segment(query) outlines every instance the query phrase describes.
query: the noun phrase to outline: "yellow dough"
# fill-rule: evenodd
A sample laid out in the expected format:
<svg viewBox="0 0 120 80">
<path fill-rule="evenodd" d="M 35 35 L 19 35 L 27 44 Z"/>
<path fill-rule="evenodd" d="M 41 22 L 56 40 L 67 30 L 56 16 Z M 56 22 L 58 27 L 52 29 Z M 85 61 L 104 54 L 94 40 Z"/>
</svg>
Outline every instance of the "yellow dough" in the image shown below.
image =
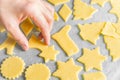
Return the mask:
<svg viewBox="0 0 120 80">
<path fill-rule="evenodd" d="M 103 27 L 102 34 L 105 35 L 110 36 L 116 38 L 120 38 L 120 35 L 118 33 L 117 35 L 116 29 L 112 23 L 108 22 L 108 24 L 107 22 L 104 28 Z"/>
<path fill-rule="evenodd" d="M 59 13 L 63 20 L 66 22 L 72 13 L 72 11 L 65 3 L 60 10 Z"/>
<path fill-rule="evenodd" d="M 114 37 L 104 36 L 104 40 L 107 46 L 107 49 L 110 50 L 110 54 L 112 57 L 114 62 L 115 61 L 117 60 L 120 59 L 120 39 L 112 38 Z"/>
<path fill-rule="evenodd" d="M 83 19 L 85 20 L 86 19 L 90 18 L 95 11 L 96 11 L 93 7 L 88 5 L 80 0 L 74 0 L 74 10 L 73 14 L 74 16 L 74 20 Z"/>
<path fill-rule="evenodd" d="M 90 72 L 92 73 L 87 73 L 83 74 L 83 76 L 84 80 L 106 80 L 106 79 L 105 75 L 101 72 Z"/>
<path fill-rule="evenodd" d="M 85 48 L 83 50 L 83 55 L 77 60 L 80 62 L 84 64 L 85 66 L 85 70 L 88 71 L 93 68 L 100 70 L 102 70 L 102 62 L 106 60 L 106 57 L 101 55 L 99 51 L 99 48 L 95 48 L 94 50 L 90 50 Z"/>
<path fill-rule="evenodd" d="M 118 20 L 120 20 L 120 9 L 119 11 L 120 7 L 120 0 L 110 0 L 111 2 L 112 8 L 110 12 L 114 14 L 118 17 Z"/>
<path fill-rule="evenodd" d="M 55 61 L 56 59 L 56 55 L 60 52 L 56 50 L 54 50 L 54 46 L 50 46 L 52 47 L 48 47 L 48 48 L 43 50 L 42 53 L 39 54 L 39 56 L 43 57 L 45 60 L 45 62 L 49 62 L 47 61 L 51 60 Z"/>
<path fill-rule="evenodd" d="M 92 43 L 95 44 L 96 44 L 97 38 L 98 40 L 100 33 L 101 35 L 101 32 L 105 25 L 105 23 L 104 23 L 100 22 L 102 23 L 98 23 L 86 24 L 84 25 L 78 24 L 78 26 L 80 29 L 80 36 L 84 39 L 82 40 L 87 40 Z"/>
<path fill-rule="evenodd" d="M 30 19 L 25 19 L 27 20 L 23 21 L 22 25 L 21 23 L 21 28 L 25 35 L 28 36 L 34 27 L 34 26 L 31 21 Z"/>
<path fill-rule="evenodd" d="M 82 67 L 80 66 L 75 65 L 75 64 L 72 58 L 70 59 L 66 62 L 61 62 L 59 61 L 57 62 L 58 68 L 53 74 L 53 76 L 59 77 L 60 79 L 61 80 L 79 80 L 78 75 L 79 73 L 82 69 Z"/>
<path fill-rule="evenodd" d="M 54 14 L 54 20 L 57 21 L 59 20 L 59 17 L 56 11 Z"/>
<path fill-rule="evenodd" d="M 101 6 L 103 6 L 105 2 L 106 4 L 107 1 L 111 1 L 109 0 L 91 0 L 91 4 L 96 4 L 96 3 L 100 5 Z"/>
<path fill-rule="evenodd" d="M 48 2 L 49 2 L 56 6 L 57 5 L 63 4 L 70 1 L 71 0 L 48 0 Z"/>
<path fill-rule="evenodd" d="M 43 64 L 33 64 L 27 68 L 25 74 L 25 76 L 26 80 L 49 80 L 51 72 L 50 74 L 50 71 L 48 67 L 47 67 Z"/>
<path fill-rule="evenodd" d="M 0 32 L 4 32 L 5 30 L 5 28 L 4 27 L 0 25 Z"/>
<path fill-rule="evenodd" d="M 112 23 L 115 29 L 116 29 L 116 33 L 120 35 L 120 21 L 116 22 L 118 23 Z"/>
<path fill-rule="evenodd" d="M 11 56 L 13 57 L 10 57 L 6 59 L 5 58 L 5 62 L 4 60 L 1 66 L 1 72 L 3 76 L 7 79 L 11 80 L 12 78 L 12 80 L 19 77 L 21 75 L 22 75 L 23 70 L 24 72 L 25 65 L 24 61 L 20 58 L 16 56 Z"/>
<path fill-rule="evenodd" d="M 58 42 L 58 43 L 66 53 L 68 56 L 71 56 L 79 52 L 79 48 L 77 46 L 69 36 L 68 33 L 70 31 L 71 27 L 70 25 L 66 25 L 68 26 L 62 27 L 64 28 L 60 31 L 52 35 L 52 38 Z"/>
<path fill-rule="evenodd" d="M 53 48 L 55 47 L 53 46 L 48 46 L 46 45 L 41 41 L 34 35 L 32 35 L 29 41 L 29 44 L 30 48 L 35 48 L 43 52 L 39 54 L 39 56 L 44 58 L 45 62 L 48 62 L 50 60 L 55 60 L 56 58 L 56 56 L 59 52 Z"/>
<path fill-rule="evenodd" d="M 1 44 L 0 45 L 0 50 L 5 49 L 7 49 L 7 53 L 8 55 L 12 55 L 13 53 L 14 48 L 16 44 L 16 42 L 17 41 L 13 40 L 9 35 L 6 40 Z"/>
</svg>

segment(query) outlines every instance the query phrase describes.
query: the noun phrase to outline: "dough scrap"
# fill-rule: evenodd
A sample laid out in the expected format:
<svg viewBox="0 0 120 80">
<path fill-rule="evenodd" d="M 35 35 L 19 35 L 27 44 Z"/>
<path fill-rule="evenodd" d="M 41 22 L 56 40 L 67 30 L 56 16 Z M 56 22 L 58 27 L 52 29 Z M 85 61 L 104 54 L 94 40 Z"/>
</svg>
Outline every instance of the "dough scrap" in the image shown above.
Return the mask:
<svg viewBox="0 0 120 80">
<path fill-rule="evenodd" d="M 25 64 L 24 62 L 20 57 L 14 56 L 10 57 L 8 57 L 8 58 L 4 60 L 1 66 L 1 70 L 2 76 L 3 76 L 7 79 L 11 80 L 12 78 L 12 80 L 19 77 L 20 75 L 21 77 L 23 70 L 24 72 Z"/>
<path fill-rule="evenodd" d="M 96 11 L 92 6 L 88 5 L 80 0 L 74 0 L 74 10 L 73 14 L 74 16 L 74 20 L 78 20 L 81 19 L 85 20 L 89 18 L 93 15 L 94 11 L 95 13 Z"/>
<path fill-rule="evenodd" d="M 70 31 L 71 27 L 70 25 L 65 25 L 67 26 L 63 27 L 64 28 L 60 31 L 52 35 L 52 38 L 58 42 L 58 43 L 65 52 L 67 55 L 67 56 L 71 56 L 79 52 L 79 49 L 72 39 L 69 37 L 68 32 Z M 68 45 L 69 45 L 69 46 L 68 47 Z"/>
<path fill-rule="evenodd" d="M 33 30 L 34 26 L 31 20 L 29 19 L 25 19 L 27 20 L 23 21 L 22 25 L 21 23 L 21 28 L 25 35 L 28 36 L 32 30 Z"/>
<path fill-rule="evenodd" d="M 50 76 L 50 74 L 51 74 L 49 69 L 46 65 L 42 64 L 33 64 L 27 68 L 25 74 L 25 76 L 26 80 L 49 80 Z"/>
<path fill-rule="evenodd" d="M 48 47 L 48 48 L 43 50 L 42 53 L 39 54 L 39 56 L 43 57 L 46 63 L 47 62 L 50 60 L 51 60 L 55 61 L 56 59 L 56 55 L 60 52 L 56 50 L 55 51 L 54 46 L 50 46 L 52 47 Z"/>
<path fill-rule="evenodd" d="M 78 75 L 79 73 L 82 69 L 82 67 L 80 66 L 75 65 L 75 64 L 72 58 L 70 59 L 66 62 L 61 62 L 59 61 L 57 62 L 58 68 L 53 74 L 53 76 L 59 77 L 61 80 L 79 80 Z"/>
<path fill-rule="evenodd" d="M 100 70 L 102 70 L 102 66 L 101 66 L 103 61 L 107 60 L 106 59 L 106 57 L 100 54 L 99 49 L 100 48 L 95 48 L 94 50 L 90 50 L 85 48 L 83 50 L 83 55 L 77 60 L 80 62 L 84 64 L 85 66 L 85 70 L 88 71 L 93 68 Z"/>
<path fill-rule="evenodd" d="M 118 39 L 108 36 L 104 36 L 104 40 L 107 46 L 107 49 L 110 50 L 110 54 L 112 57 L 114 62 L 115 61 L 117 60 L 120 59 L 120 39 Z"/>
<path fill-rule="evenodd" d="M 9 35 L 6 40 L 1 44 L 0 45 L 0 50 L 5 49 L 7 50 L 7 54 L 10 55 L 14 54 L 13 53 L 14 48 L 16 44 L 16 41 L 12 39 L 14 38 L 11 38 Z"/>
<path fill-rule="evenodd" d="M 118 33 L 117 35 L 116 29 L 112 23 L 108 22 L 108 24 L 107 22 L 101 33 L 104 35 L 109 36 L 116 38 L 120 38 L 120 35 Z"/>
<path fill-rule="evenodd" d="M 4 27 L 0 25 L 0 32 L 4 32 L 5 30 L 5 28 Z"/>
<path fill-rule="evenodd" d="M 34 35 L 32 35 L 29 41 L 29 46 L 30 48 L 34 48 L 39 50 L 43 52 L 39 54 L 39 56 L 44 58 L 45 62 L 48 62 L 50 60 L 55 60 L 56 58 L 56 56 L 59 52 L 53 48 L 55 47 L 53 46 L 48 46 L 46 45 L 41 41 Z"/>
<path fill-rule="evenodd" d="M 90 72 L 92 73 L 87 73 L 83 74 L 83 76 L 84 80 L 106 80 L 106 76 L 101 72 Z"/>
<path fill-rule="evenodd" d="M 101 22 L 99 23 L 86 24 L 84 25 L 78 24 L 78 26 L 80 29 L 80 36 L 84 39 L 82 40 L 86 40 L 94 44 L 96 44 L 96 42 L 99 37 L 99 35 L 100 35 L 103 28 L 105 24 L 104 22 Z"/>
<path fill-rule="evenodd" d="M 101 6 L 102 6 L 107 2 L 111 0 L 91 0 L 91 4 L 96 4 L 96 3 L 100 5 Z"/>
<path fill-rule="evenodd" d="M 56 11 L 54 14 L 54 20 L 57 21 L 59 20 L 59 17 Z"/>
<path fill-rule="evenodd" d="M 66 22 L 72 13 L 72 11 L 65 3 L 60 10 L 59 13 L 63 20 Z"/>
<path fill-rule="evenodd" d="M 56 6 L 62 4 L 63 4 L 70 1 L 71 0 L 49 0 L 47 1 Z"/>
<path fill-rule="evenodd" d="M 111 8 L 110 13 L 111 13 L 115 14 L 118 18 L 120 21 L 120 9 L 119 11 L 120 7 L 120 0 L 110 0 L 112 6 L 112 10 Z"/>
<path fill-rule="evenodd" d="M 116 32 L 119 36 L 120 34 L 120 21 L 116 22 L 118 23 L 112 23 L 115 29 L 116 29 Z"/>
</svg>

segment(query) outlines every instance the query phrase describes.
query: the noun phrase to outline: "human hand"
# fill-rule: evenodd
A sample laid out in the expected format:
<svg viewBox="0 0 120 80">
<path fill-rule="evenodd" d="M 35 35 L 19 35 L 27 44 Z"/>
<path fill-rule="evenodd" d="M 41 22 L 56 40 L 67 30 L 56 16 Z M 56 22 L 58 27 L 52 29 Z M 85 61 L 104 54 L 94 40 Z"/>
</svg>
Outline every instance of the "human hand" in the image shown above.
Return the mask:
<svg viewBox="0 0 120 80">
<path fill-rule="evenodd" d="M 12 36 L 17 42 L 24 50 L 28 50 L 29 48 L 28 41 L 24 34 L 21 31 L 19 27 L 19 24 L 27 18 L 28 18 L 28 17 L 32 19 L 36 25 L 40 28 L 41 32 L 39 35 L 39 38 L 44 38 L 45 44 L 47 44 L 47 46 L 50 42 L 50 31 L 51 31 L 54 20 L 53 16 L 54 14 L 54 8 L 49 4 L 43 0 L 0 0 L 0 22 Z"/>
</svg>

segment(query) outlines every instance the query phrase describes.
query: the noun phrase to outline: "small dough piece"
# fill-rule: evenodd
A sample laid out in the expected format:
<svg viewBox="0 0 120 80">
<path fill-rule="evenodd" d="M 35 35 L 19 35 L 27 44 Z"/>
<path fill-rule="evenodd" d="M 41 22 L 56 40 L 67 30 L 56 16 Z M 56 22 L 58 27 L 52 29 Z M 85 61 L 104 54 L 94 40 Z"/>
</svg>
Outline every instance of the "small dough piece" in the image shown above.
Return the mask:
<svg viewBox="0 0 120 80">
<path fill-rule="evenodd" d="M 57 21 L 59 20 L 59 17 L 56 11 L 54 14 L 54 20 Z"/>
<path fill-rule="evenodd" d="M 101 33 L 104 35 L 109 36 L 116 38 L 120 38 L 120 35 L 117 34 L 116 29 L 112 23 L 108 22 L 107 22 Z"/>
<path fill-rule="evenodd" d="M 43 57 L 45 60 L 45 62 L 49 62 L 47 61 L 51 60 L 55 61 L 56 59 L 56 55 L 60 52 L 56 50 L 55 51 L 54 46 L 50 46 L 52 47 L 49 47 L 43 50 L 42 53 L 39 54 L 39 56 Z"/>
<path fill-rule="evenodd" d="M 111 13 L 115 14 L 118 18 L 119 21 L 120 19 L 120 0 L 109 0 L 111 1 L 112 9 L 110 10 L 110 14 Z"/>
<path fill-rule="evenodd" d="M 85 20 L 91 17 L 94 12 L 96 12 L 96 11 L 92 6 L 88 5 L 80 0 L 74 0 L 74 10 L 73 14 L 74 16 L 74 20 L 78 20 L 81 19 Z"/>
<path fill-rule="evenodd" d="M 12 78 L 12 80 L 19 77 L 20 75 L 21 77 L 23 70 L 24 72 L 25 65 L 24 61 L 20 58 L 16 56 L 11 56 L 13 57 L 10 57 L 6 59 L 5 58 L 5 62 L 4 60 L 1 66 L 1 72 L 3 76 L 7 79 L 11 80 Z"/>
<path fill-rule="evenodd" d="M 16 41 L 14 40 L 9 36 L 8 37 L 1 45 L 0 43 L 0 50 L 5 49 L 7 49 L 7 53 L 8 55 L 12 55 L 13 53 L 14 48 L 16 44 Z"/>
<path fill-rule="evenodd" d="M 109 0 L 91 0 L 91 4 L 96 4 L 96 3 L 100 5 L 101 6 L 103 6 L 107 1 L 111 1 Z"/>
<path fill-rule="evenodd" d="M 79 52 L 79 49 L 72 39 L 69 37 L 68 32 L 70 31 L 71 27 L 72 26 L 68 25 L 64 27 L 63 28 L 62 30 L 58 32 L 53 35 L 52 36 L 53 39 L 56 40 L 61 47 L 66 53 L 68 56 L 71 56 Z"/>
<path fill-rule="evenodd" d="M 27 68 L 25 74 L 25 76 L 26 80 L 49 80 L 51 72 L 50 74 L 50 72 L 49 68 L 43 64 L 33 64 Z"/>
<path fill-rule="evenodd" d="M 53 74 L 53 76 L 58 77 L 62 80 L 79 80 L 78 75 L 79 73 L 82 69 L 82 67 L 80 66 L 75 65 L 75 64 L 72 58 L 70 59 L 66 62 L 61 62 L 59 61 L 57 62 L 58 68 Z"/>
<path fill-rule="evenodd" d="M 84 80 L 106 80 L 106 76 L 101 72 L 90 72 L 92 73 L 87 73 L 83 74 L 83 76 Z"/>
<path fill-rule="evenodd" d="M 112 57 L 114 62 L 115 61 L 117 60 L 120 59 L 120 39 L 118 39 L 108 36 L 104 36 L 104 40 L 107 46 L 107 49 L 110 50 L 110 54 Z"/>
<path fill-rule="evenodd" d="M 49 0 L 47 1 L 56 6 L 62 4 L 63 4 L 70 1 L 71 0 Z"/>
<path fill-rule="evenodd" d="M 22 25 L 21 23 L 21 28 L 25 35 L 28 36 L 32 30 L 33 30 L 34 26 L 31 20 L 29 19 L 25 19 L 27 20 L 23 21 Z"/>
<path fill-rule="evenodd" d="M 78 61 L 83 63 L 85 66 L 85 70 L 88 71 L 93 68 L 100 70 L 102 70 L 102 62 L 106 60 L 106 57 L 100 54 L 99 49 L 100 48 L 95 48 L 94 50 L 90 50 L 85 48 L 83 50 L 83 54 L 78 60 Z"/>
<path fill-rule="evenodd" d="M 72 11 L 65 3 L 60 10 L 59 13 L 63 20 L 66 22 L 69 18 L 72 13 Z"/>
<path fill-rule="evenodd" d="M 46 45 L 41 41 L 34 35 L 32 35 L 29 41 L 29 47 L 31 48 L 35 48 L 41 50 L 41 51 L 47 48 L 49 46 Z"/>
<path fill-rule="evenodd" d="M 5 30 L 5 28 L 4 27 L 0 25 L 0 32 L 4 32 Z"/>
<path fill-rule="evenodd" d="M 100 23 L 85 24 L 85 25 L 78 24 L 78 26 L 80 29 L 80 36 L 84 39 L 82 40 L 87 40 L 92 43 L 95 44 L 96 44 L 97 39 L 98 39 L 100 34 L 101 34 L 102 29 L 104 28 L 105 24 L 104 22 L 102 22 Z"/>
</svg>

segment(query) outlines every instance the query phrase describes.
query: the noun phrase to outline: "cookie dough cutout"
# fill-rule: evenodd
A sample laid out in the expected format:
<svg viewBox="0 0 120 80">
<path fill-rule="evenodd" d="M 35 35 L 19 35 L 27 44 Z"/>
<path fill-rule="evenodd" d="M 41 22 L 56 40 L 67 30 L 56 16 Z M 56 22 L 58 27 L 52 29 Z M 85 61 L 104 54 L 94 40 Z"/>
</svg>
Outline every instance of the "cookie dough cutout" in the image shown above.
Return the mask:
<svg viewBox="0 0 120 80">
<path fill-rule="evenodd" d="M 105 75 L 101 72 L 90 72 L 92 73 L 87 73 L 83 74 L 83 76 L 84 80 L 106 80 L 106 79 Z"/>
<path fill-rule="evenodd" d="M 47 1 L 56 6 L 62 4 L 63 4 L 70 1 L 71 0 L 49 0 Z"/>
<path fill-rule="evenodd" d="M 58 68 L 53 74 L 53 76 L 60 78 L 62 80 L 79 80 L 78 75 L 79 73 L 82 69 L 82 67 L 80 66 L 75 65 L 75 64 L 72 58 L 70 59 L 66 62 L 61 62 L 59 61 L 57 62 Z"/>
<path fill-rule="evenodd" d="M 0 50 L 6 49 L 7 50 L 7 54 L 10 55 L 14 54 L 13 53 L 14 48 L 16 44 L 16 41 L 12 39 L 14 38 L 12 38 L 8 35 L 7 39 L 1 44 L 0 45 Z"/>
<path fill-rule="evenodd" d="M 72 13 L 72 11 L 65 3 L 60 10 L 59 13 L 63 20 L 66 22 L 69 18 Z"/>
<path fill-rule="evenodd" d="M 80 35 L 84 41 L 85 40 L 86 40 L 94 44 L 96 44 L 97 40 L 98 39 L 100 34 L 101 34 L 102 29 L 103 29 L 105 25 L 104 21 L 102 24 L 102 22 L 100 23 L 96 23 L 86 24 L 84 25 L 78 24 L 78 26 L 80 30 Z"/>
<path fill-rule="evenodd" d="M 59 20 L 59 17 L 56 11 L 54 14 L 54 20 L 57 21 Z"/>
<path fill-rule="evenodd" d="M 100 5 L 101 6 L 102 6 L 107 2 L 111 0 L 91 0 L 91 4 L 96 4 L 96 3 Z"/>
<path fill-rule="evenodd" d="M 80 0 L 74 0 L 74 10 L 73 14 L 74 16 L 74 20 L 78 20 L 81 19 L 85 20 L 89 18 L 93 15 L 93 13 L 97 12 L 96 11 L 92 6 L 88 5 Z"/>
<path fill-rule="evenodd" d="M 112 56 L 114 62 L 115 61 L 117 60 L 120 59 L 120 39 L 118 39 L 108 36 L 104 36 L 104 40 L 106 44 L 108 50 L 110 51 L 110 55 Z"/>
<path fill-rule="evenodd" d="M 26 80 L 49 80 L 51 74 L 49 68 L 43 64 L 33 64 L 27 68 L 25 74 L 25 76 Z"/>
<path fill-rule="evenodd" d="M 11 56 L 13 57 L 10 57 L 4 60 L 1 66 L 1 70 L 2 76 L 3 76 L 7 79 L 11 80 L 12 78 L 12 80 L 19 77 L 20 75 L 21 77 L 23 70 L 24 72 L 25 65 L 24 61 L 20 58 L 16 56 Z"/>
<path fill-rule="evenodd" d="M 56 50 L 55 51 L 54 46 L 51 46 L 49 47 L 48 48 L 43 50 L 42 53 L 39 54 L 39 56 L 44 58 L 45 62 L 47 62 L 51 60 L 55 61 L 56 59 L 56 55 L 60 52 Z"/>
<path fill-rule="evenodd" d="M 100 48 L 95 48 L 94 50 L 90 50 L 85 48 L 83 50 L 83 55 L 77 60 L 80 62 L 84 64 L 86 72 L 87 71 L 88 71 L 93 68 L 97 69 L 98 70 L 102 70 L 102 62 L 106 60 L 106 57 L 100 54 L 99 49 Z"/>
<path fill-rule="evenodd" d="M 107 22 L 101 33 L 104 35 L 109 36 L 116 38 L 120 38 L 120 35 L 118 33 L 117 35 L 116 29 L 112 23 L 108 22 L 108 24 Z"/>
<path fill-rule="evenodd" d="M 120 9 L 119 11 L 120 7 L 120 3 L 119 5 L 120 1 L 120 0 L 110 0 L 112 6 L 112 10 L 111 8 L 110 13 L 111 13 L 115 14 L 118 18 L 119 21 L 120 19 Z"/>
<path fill-rule="evenodd" d="M 58 43 L 68 56 L 71 56 L 79 52 L 79 49 L 72 39 L 69 37 L 68 32 L 70 31 L 71 27 L 72 26 L 68 25 L 64 27 L 62 27 L 64 28 L 60 31 L 52 35 L 52 38 L 58 42 Z M 69 45 L 69 46 L 68 47 L 68 45 Z"/>
<path fill-rule="evenodd" d="M 34 26 L 31 20 L 29 18 L 24 21 L 23 22 L 21 25 L 21 28 L 25 35 L 28 36 L 32 30 L 33 30 Z"/>
<path fill-rule="evenodd" d="M 5 31 L 5 28 L 4 27 L 0 25 L 0 31 L 1 33 Z"/>
</svg>

